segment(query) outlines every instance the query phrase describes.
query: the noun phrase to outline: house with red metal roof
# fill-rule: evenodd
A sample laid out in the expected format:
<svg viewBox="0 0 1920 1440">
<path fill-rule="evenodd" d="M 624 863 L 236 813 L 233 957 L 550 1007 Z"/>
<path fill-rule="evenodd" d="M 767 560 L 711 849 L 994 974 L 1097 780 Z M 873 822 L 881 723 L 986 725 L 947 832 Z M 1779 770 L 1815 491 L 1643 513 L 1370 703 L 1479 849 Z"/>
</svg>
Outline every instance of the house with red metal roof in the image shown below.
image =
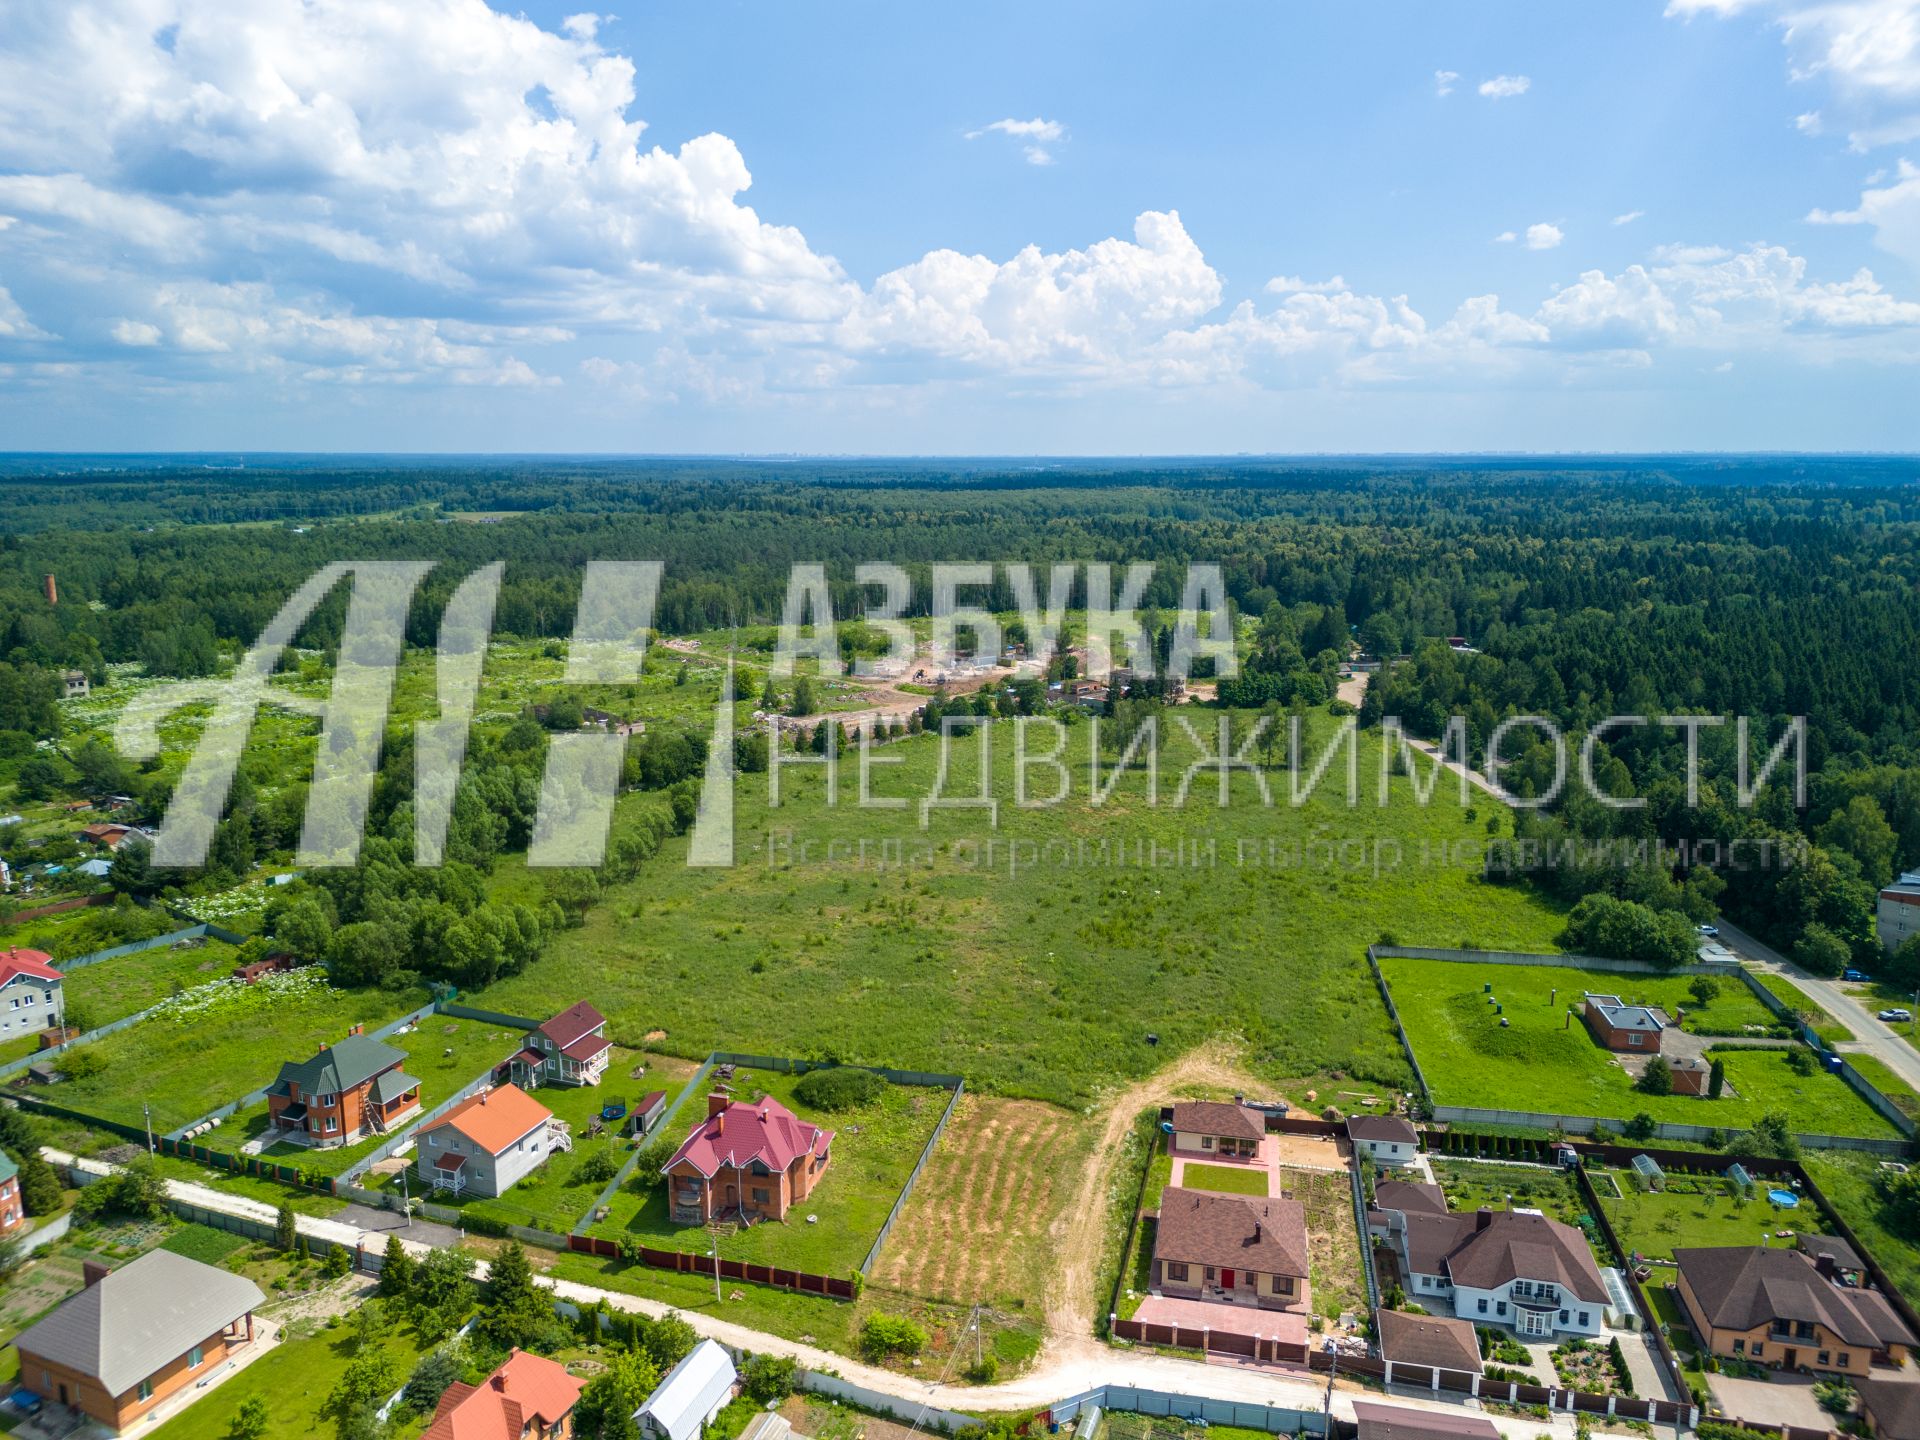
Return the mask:
<svg viewBox="0 0 1920 1440">
<path fill-rule="evenodd" d="M 462 1101 L 416 1132 L 416 1171 L 427 1185 L 454 1193 L 498 1197 L 557 1152 L 572 1149 L 568 1127 L 541 1104 L 512 1083 L 487 1089 Z"/>
<path fill-rule="evenodd" d="M 670 1215 L 676 1223 L 701 1224 L 715 1219 L 782 1220 L 812 1192 L 829 1164 L 833 1132 L 801 1120 L 778 1101 L 766 1096 L 751 1102 L 736 1101 L 724 1087 L 708 1094 L 708 1115 L 662 1168 L 668 1183 Z"/>
<path fill-rule="evenodd" d="M 564 1440 L 572 1434 L 571 1416 L 584 1385 L 558 1362 L 517 1349 L 477 1386 L 456 1381 L 442 1393 L 433 1420 L 419 1440 Z"/>
<path fill-rule="evenodd" d="M 12 948 L 0 952 L 0 1042 L 21 1038 L 39 1030 L 60 1032 L 64 1014 L 63 976 L 52 964 L 47 953 L 32 949 Z"/>
<path fill-rule="evenodd" d="M 581 1000 L 525 1035 L 522 1048 L 507 1063 L 510 1080 L 529 1090 L 543 1083 L 577 1086 L 598 1084 L 606 1071 L 612 1048 L 605 1036 L 606 1019 L 591 1003 Z"/>
</svg>

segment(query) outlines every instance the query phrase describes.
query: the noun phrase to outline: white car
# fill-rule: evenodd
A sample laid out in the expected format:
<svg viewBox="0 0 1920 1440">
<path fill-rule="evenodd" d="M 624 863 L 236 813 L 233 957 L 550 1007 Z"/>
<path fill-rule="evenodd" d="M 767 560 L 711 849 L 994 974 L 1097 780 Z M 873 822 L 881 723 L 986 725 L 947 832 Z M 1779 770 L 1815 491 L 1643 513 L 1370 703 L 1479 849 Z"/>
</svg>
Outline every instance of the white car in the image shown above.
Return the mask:
<svg viewBox="0 0 1920 1440">
<path fill-rule="evenodd" d="M 1910 1022 L 1913 1018 L 1911 1013 L 1907 1008 L 1886 1008 L 1879 1011 L 1876 1018 L 1884 1022 Z"/>
<path fill-rule="evenodd" d="M 1710 924 L 1702 924 L 1697 927 L 1698 931 L 1702 936 L 1709 937 L 1717 937 L 1719 933 L 1718 927 Z"/>
</svg>

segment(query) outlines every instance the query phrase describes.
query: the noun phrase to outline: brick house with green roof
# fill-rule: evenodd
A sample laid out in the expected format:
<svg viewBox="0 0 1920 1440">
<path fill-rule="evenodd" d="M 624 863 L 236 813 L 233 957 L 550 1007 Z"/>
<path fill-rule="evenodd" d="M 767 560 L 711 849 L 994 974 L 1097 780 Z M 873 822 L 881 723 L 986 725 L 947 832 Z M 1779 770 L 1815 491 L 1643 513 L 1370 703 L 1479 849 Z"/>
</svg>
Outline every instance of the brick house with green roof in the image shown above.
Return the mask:
<svg viewBox="0 0 1920 1440">
<path fill-rule="evenodd" d="M 274 1138 L 323 1148 L 350 1143 L 370 1135 L 386 1133 L 421 1110 L 420 1081 L 404 1072 L 405 1052 L 356 1032 L 304 1062 L 285 1062 L 268 1096 L 270 1123 Z"/>
</svg>

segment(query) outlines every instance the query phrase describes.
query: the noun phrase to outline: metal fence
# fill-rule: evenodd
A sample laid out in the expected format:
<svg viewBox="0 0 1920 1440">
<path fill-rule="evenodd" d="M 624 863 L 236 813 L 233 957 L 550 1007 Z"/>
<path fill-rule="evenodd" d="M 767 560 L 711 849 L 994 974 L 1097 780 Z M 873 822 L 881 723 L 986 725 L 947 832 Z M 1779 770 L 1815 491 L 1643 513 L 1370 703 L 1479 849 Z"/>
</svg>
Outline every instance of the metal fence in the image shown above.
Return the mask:
<svg viewBox="0 0 1920 1440">
<path fill-rule="evenodd" d="M 897 1218 L 906 1204 L 925 1165 L 939 1141 L 964 1091 L 964 1081 L 954 1075 L 948 1101 L 935 1127 L 917 1159 L 913 1169 L 896 1198 L 879 1232 L 860 1267 L 862 1276 L 870 1274 L 878 1259 Z"/>
<path fill-rule="evenodd" d="M 1325 1416 L 1320 1412 L 1248 1402 L 1225 1401 L 1121 1385 L 1108 1385 L 1054 1402 L 1043 1415 L 1049 1424 L 1065 1425 L 1090 1408 L 1179 1420 L 1192 1424 L 1225 1425 L 1277 1434 L 1325 1435 Z"/>
<path fill-rule="evenodd" d="M 1351 1184 L 1352 1198 L 1362 1260 L 1363 1273 L 1370 1311 L 1376 1311 L 1381 1307 L 1382 1299 L 1368 1231 L 1368 1207 L 1363 1172 L 1366 1168 L 1357 1156 L 1347 1168 Z"/>
<path fill-rule="evenodd" d="M 1371 945 L 1366 951 L 1368 963 L 1428 1113 L 1437 1121 L 1565 1131 L 1570 1134 L 1592 1135 L 1621 1128 L 1623 1119 L 1437 1104 L 1379 964 L 1380 958 L 1424 959 L 1451 963 L 1595 969 L 1616 973 L 1654 976 L 1723 975 L 1733 970 L 1771 1012 L 1792 1020 L 1792 1010 L 1743 967 L 1699 964 L 1661 970 L 1640 962 L 1580 956 Z M 1805 1148 L 1851 1150 L 1892 1157 L 1904 1157 L 1912 1151 L 1917 1125 L 1843 1058 L 1836 1074 L 1908 1138 L 1899 1140 L 1807 1133 L 1795 1137 Z M 1722 1138 L 1724 1127 L 1657 1121 L 1654 1134 L 1659 1138 L 1705 1144 Z M 1805 1041 L 1824 1057 L 1830 1052 L 1807 1025 L 1795 1022 Z"/>
<path fill-rule="evenodd" d="M 70 959 L 58 962 L 58 967 L 64 974 L 103 961 L 207 936 L 210 926 L 197 922 L 189 927 L 141 940 L 103 949 Z"/>
</svg>

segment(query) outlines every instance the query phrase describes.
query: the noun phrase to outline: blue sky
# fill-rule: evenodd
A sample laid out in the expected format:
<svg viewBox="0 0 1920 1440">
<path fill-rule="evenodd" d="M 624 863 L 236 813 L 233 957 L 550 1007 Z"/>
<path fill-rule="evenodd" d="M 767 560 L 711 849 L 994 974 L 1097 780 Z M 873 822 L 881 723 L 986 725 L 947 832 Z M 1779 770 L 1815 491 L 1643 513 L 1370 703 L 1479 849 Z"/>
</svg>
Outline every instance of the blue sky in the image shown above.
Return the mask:
<svg viewBox="0 0 1920 1440">
<path fill-rule="evenodd" d="M 1920 0 L 1627 0 L 1603 4 L 1093 4 L 645 3 L 605 17 L 545 3 L 506 13 L 463 0 L 0 0 L 0 444 L 15 448 L 1179 453 L 1267 450 L 1920 449 Z"/>
</svg>

